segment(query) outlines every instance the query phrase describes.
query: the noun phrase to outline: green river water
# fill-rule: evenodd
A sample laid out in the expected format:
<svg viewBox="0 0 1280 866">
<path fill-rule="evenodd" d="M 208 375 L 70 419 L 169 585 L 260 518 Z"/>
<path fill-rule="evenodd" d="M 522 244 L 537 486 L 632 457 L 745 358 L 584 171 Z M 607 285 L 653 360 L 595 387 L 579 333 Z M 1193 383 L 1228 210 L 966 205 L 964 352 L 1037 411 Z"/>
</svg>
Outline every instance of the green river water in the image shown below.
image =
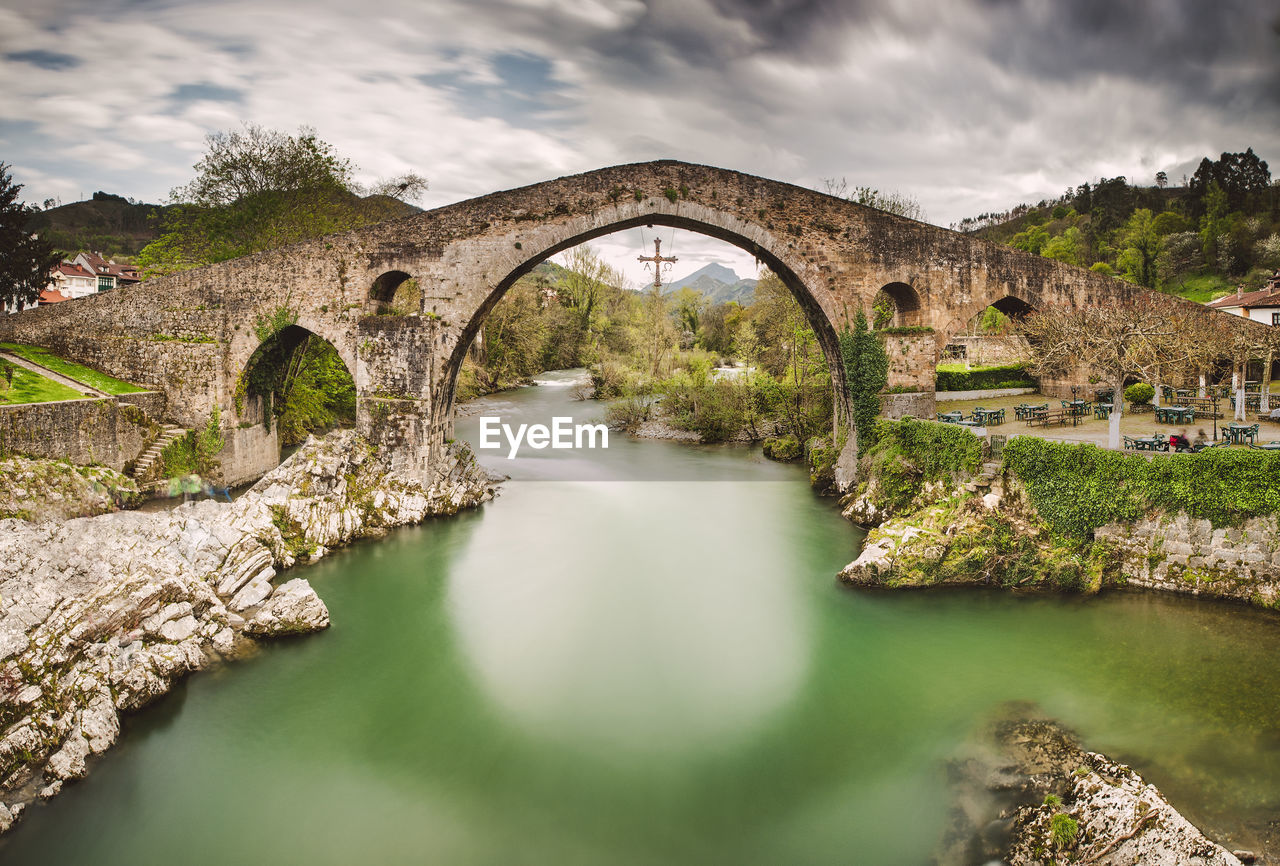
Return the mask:
<svg viewBox="0 0 1280 866">
<path fill-rule="evenodd" d="M 770 463 L 754 448 L 693 446 L 613 437 L 608 450 L 485 460 L 513 475 L 498 499 L 481 509 L 362 543 L 300 571 L 328 603 L 334 626 L 323 634 L 268 644 L 255 657 L 191 677 L 160 703 L 126 720 L 124 735 L 85 780 L 31 813 L 0 845 L 3 864 L 641 864 L 926 863 L 946 822 L 945 762 L 1007 700 L 1030 700 L 1080 733 L 1086 745 L 1133 764 L 1208 832 L 1250 842 L 1246 828 L 1280 816 L 1280 618 L 1240 607 L 1131 592 L 1094 598 L 1024 597 L 985 591 L 870 593 L 841 589 L 833 575 L 857 554 L 861 535 L 809 489 L 803 469 Z M 565 374 L 548 374 L 549 383 L 479 401 L 483 411 L 519 421 L 599 417 L 601 406 L 571 400 Z M 459 436 L 475 441 L 477 419 L 460 419 Z"/>
</svg>

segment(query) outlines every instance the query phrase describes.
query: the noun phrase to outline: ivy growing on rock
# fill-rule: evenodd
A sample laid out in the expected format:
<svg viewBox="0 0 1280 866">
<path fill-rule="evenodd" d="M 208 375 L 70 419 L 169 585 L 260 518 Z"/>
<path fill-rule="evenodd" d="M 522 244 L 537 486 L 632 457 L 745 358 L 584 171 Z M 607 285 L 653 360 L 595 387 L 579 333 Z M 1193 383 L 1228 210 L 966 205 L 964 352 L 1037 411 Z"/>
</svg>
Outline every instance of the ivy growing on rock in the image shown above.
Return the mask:
<svg viewBox="0 0 1280 866">
<path fill-rule="evenodd" d="M 1249 518 L 1280 512 L 1280 455 L 1258 451 L 1215 449 L 1195 454 L 1158 455 L 1152 458 L 1112 451 L 1087 444 L 1072 445 L 1029 437 L 1015 437 L 1004 448 L 1005 464 L 1025 486 L 1034 507 L 1055 532 L 1081 538 L 1089 537 L 1095 529 L 1112 522 L 1133 522 L 1151 511 L 1185 512 L 1195 518 L 1208 518 L 1215 527 L 1237 525 Z"/>
</svg>

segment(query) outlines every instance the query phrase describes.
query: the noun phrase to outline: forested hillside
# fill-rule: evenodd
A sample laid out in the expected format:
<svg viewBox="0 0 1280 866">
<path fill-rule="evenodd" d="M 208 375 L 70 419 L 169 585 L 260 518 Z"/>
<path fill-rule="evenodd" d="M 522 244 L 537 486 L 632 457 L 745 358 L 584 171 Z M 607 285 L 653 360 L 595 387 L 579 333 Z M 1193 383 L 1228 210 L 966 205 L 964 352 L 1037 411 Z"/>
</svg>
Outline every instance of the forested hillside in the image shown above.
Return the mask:
<svg viewBox="0 0 1280 866">
<path fill-rule="evenodd" d="M 1248 289 L 1259 288 L 1280 265 L 1280 186 L 1273 184 L 1267 163 L 1249 149 L 1242 153 L 1223 153 L 1216 161 L 1204 157 L 1194 175 L 1173 186 L 1161 171 L 1152 186 L 1133 185 L 1123 176 L 1082 183 L 1055 199 L 963 220 L 952 227 L 1044 256 L 1108 273 L 1139 284 L 1203 302 L 1243 284 Z"/>
</svg>

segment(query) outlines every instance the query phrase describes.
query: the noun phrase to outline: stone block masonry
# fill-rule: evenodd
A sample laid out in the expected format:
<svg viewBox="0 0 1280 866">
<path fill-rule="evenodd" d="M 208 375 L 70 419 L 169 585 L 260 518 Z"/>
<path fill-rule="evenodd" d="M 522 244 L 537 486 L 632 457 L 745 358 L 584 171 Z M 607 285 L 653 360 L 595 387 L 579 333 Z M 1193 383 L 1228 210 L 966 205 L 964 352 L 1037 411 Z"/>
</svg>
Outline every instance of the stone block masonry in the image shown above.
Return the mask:
<svg viewBox="0 0 1280 866">
<path fill-rule="evenodd" d="M 164 416 L 166 400 L 162 392 L 143 392 L 113 397 L 6 406 L 0 407 L 0 453 L 13 453 L 52 459 L 64 459 L 77 464 L 102 464 L 122 473 L 126 463 L 135 460 L 149 441 L 159 432 L 158 420 Z"/>
<path fill-rule="evenodd" d="M 201 427 L 216 401 L 229 429 L 252 419 L 237 417 L 236 390 L 261 339 L 262 323 L 285 318 L 334 344 L 357 384 L 357 429 L 393 454 L 397 464 L 427 479 L 435 473 L 452 427 L 454 382 L 464 357 L 490 310 L 518 278 L 555 253 L 614 231 L 651 224 L 689 229 L 738 245 L 768 265 L 795 294 L 827 355 L 840 401 L 845 395 L 837 335 L 859 308 L 868 314 L 878 291 L 893 285 L 901 319 L 922 330 L 898 340 L 890 384 L 931 391 L 934 360 L 942 347 L 985 307 L 1010 297 L 1026 308 L 1082 307 L 1135 296 L 1144 290 L 1103 275 L 784 183 L 708 166 L 662 161 L 612 167 L 496 193 L 400 219 L 1 318 L 0 338 L 36 344 L 114 375 L 161 389 L 169 396 L 167 419 L 187 428 Z M 421 310 L 394 323 L 373 315 L 388 285 L 415 278 L 422 292 Z"/>
</svg>

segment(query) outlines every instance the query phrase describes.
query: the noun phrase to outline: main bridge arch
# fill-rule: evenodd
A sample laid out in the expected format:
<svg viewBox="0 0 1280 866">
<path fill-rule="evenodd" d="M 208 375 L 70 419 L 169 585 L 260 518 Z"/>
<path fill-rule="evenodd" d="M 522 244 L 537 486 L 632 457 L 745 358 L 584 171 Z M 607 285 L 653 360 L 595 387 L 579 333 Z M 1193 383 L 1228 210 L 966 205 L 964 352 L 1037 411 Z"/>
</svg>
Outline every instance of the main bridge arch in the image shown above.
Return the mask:
<svg viewBox="0 0 1280 866">
<path fill-rule="evenodd" d="M 792 292 L 814 331 L 831 370 L 837 402 L 837 422 L 851 417 L 846 399 L 837 328 L 846 318 L 847 310 L 824 287 L 814 263 L 763 226 L 698 204 L 686 203 L 680 207 L 666 200 L 647 204 L 637 201 L 623 203 L 612 215 L 590 214 L 541 227 L 527 234 L 519 243 L 518 263 L 492 285 L 482 287 L 483 297 L 476 305 L 451 351 L 440 387 L 434 392 L 433 411 L 441 417 L 452 419 L 456 381 L 468 349 L 493 308 L 520 278 L 557 253 L 603 236 L 632 228 L 660 226 L 684 229 L 724 241 L 750 253 L 772 270 Z"/>
<path fill-rule="evenodd" d="M 917 386 L 930 391 L 937 352 L 977 311 L 1008 297 L 1035 308 L 1094 305 L 1142 291 L 1112 278 L 778 181 L 713 167 L 663 161 L 611 167 L 492 194 L 396 220 L 162 278 L 67 303 L 0 318 L 0 338 L 36 343 L 119 376 L 166 390 L 169 417 L 187 427 L 202 423 L 216 401 L 230 427 L 245 421 L 231 414 L 239 376 L 272 322 L 288 320 L 330 341 L 353 372 L 358 392 L 357 425 L 404 469 L 431 475 L 452 428 L 453 386 L 462 354 L 493 305 L 520 275 L 559 250 L 620 229 L 649 224 L 687 228 L 747 248 L 776 270 L 800 300 L 830 359 L 836 356 L 835 336 L 859 308 L 871 317 L 873 300 L 886 287 L 930 364 L 920 364 Z M 398 287 L 414 279 L 416 315 L 378 315 Z"/>
</svg>

